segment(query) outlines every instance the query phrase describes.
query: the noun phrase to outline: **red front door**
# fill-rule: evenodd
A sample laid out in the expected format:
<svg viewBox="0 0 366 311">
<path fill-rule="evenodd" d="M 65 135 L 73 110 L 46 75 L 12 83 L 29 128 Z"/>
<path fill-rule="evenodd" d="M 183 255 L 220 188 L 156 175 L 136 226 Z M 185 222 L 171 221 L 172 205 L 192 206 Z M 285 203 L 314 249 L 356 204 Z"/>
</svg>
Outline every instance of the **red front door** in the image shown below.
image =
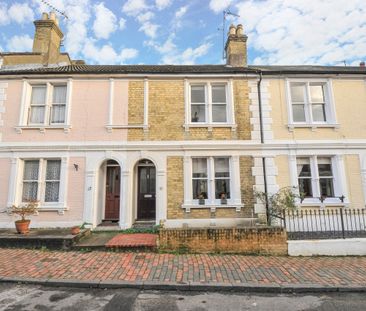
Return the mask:
<svg viewBox="0 0 366 311">
<path fill-rule="evenodd" d="M 104 220 L 119 220 L 120 198 L 120 166 L 107 166 L 106 179 L 106 194 L 105 211 L 105 215 Z"/>
</svg>

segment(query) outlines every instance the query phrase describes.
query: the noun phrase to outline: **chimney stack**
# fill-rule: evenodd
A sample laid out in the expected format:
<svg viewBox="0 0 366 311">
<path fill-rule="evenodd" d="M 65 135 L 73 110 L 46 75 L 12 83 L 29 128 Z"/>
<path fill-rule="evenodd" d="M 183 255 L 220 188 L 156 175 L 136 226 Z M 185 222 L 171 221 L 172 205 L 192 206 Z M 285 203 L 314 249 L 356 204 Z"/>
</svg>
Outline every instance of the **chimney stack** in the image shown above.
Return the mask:
<svg viewBox="0 0 366 311">
<path fill-rule="evenodd" d="M 362 63 L 361 61 L 359 65 L 361 68 L 365 68 L 366 66 L 365 67 L 365 63 L 363 60 Z"/>
<path fill-rule="evenodd" d="M 59 58 L 60 52 L 61 41 L 63 37 L 63 34 L 58 24 L 58 19 L 54 11 L 49 14 L 43 12 L 41 20 L 36 20 L 34 23 L 36 29 L 33 44 L 33 53 L 41 53 L 43 56 L 43 64 L 45 65 L 57 63 Z"/>
<path fill-rule="evenodd" d="M 232 23 L 229 28 L 228 36 L 225 47 L 226 57 L 226 64 L 230 66 L 237 67 L 243 67 L 247 66 L 247 37 L 244 33 L 243 27 L 240 23 L 236 28 Z"/>
</svg>

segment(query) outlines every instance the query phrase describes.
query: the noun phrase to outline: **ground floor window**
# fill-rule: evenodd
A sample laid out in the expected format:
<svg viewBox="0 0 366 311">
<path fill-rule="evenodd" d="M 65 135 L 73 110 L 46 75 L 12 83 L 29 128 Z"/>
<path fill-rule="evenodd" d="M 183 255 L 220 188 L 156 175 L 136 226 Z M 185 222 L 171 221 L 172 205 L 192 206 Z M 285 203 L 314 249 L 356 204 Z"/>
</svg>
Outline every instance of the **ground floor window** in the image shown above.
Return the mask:
<svg viewBox="0 0 366 311">
<path fill-rule="evenodd" d="M 328 197 L 330 198 L 335 197 L 335 178 L 334 161 L 333 157 L 319 156 L 313 156 L 309 157 L 297 157 L 296 161 L 297 163 L 297 171 L 298 185 L 300 193 L 306 198 L 324 198 Z"/>
<path fill-rule="evenodd" d="M 196 158 L 192 158 L 192 190 L 193 200 L 207 200 L 211 202 L 222 199 L 230 199 L 230 182 L 231 184 L 230 175 L 230 157 L 198 157 Z"/>
<path fill-rule="evenodd" d="M 24 160 L 24 165 L 22 183 L 22 202 L 36 201 L 45 202 L 59 202 L 61 167 L 61 159 L 33 159 L 31 160 Z"/>
</svg>

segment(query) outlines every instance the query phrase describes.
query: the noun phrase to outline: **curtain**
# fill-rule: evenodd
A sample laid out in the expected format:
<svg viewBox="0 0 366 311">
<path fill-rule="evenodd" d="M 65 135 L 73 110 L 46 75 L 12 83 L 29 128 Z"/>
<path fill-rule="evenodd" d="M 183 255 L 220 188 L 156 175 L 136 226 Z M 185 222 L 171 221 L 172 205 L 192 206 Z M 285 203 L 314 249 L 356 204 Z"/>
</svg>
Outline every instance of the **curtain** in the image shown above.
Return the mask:
<svg viewBox="0 0 366 311">
<path fill-rule="evenodd" d="M 30 119 L 30 123 L 33 124 L 42 124 L 44 123 L 45 111 L 45 106 L 32 106 L 31 108 L 30 115 L 31 113 Z"/>
<path fill-rule="evenodd" d="M 61 86 L 57 85 L 53 87 L 53 103 L 66 103 L 66 99 L 67 87 L 64 85 Z"/>
<path fill-rule="evenodd" d="M 227 158 L 216 158 L 214 159 L 215 173 L 215 177 L 229 177 L 229 170 L 230 172 L 229 165 L 229 159 Z"/>
<path fill-rule="evenodd" d="M 31 105 L 45 105 L 46 93 L 46 86 L 33 86 L 32 88 Z"/>
<path fill-rule="evenodd" d="M 23 180 L 29 181 L 32 180 L 38 180 L 39 166 L 39 161 L 37 160 L 28 160 L 24 162 L 24 169 Z"/>
<path fill-rule="evenodd" d="M 22 201 L 25 202 L 31 201 L 33 200 L 37 200 L 38 188 L 39 163 L 39 161 L 35 160 L 31 160 L 29 161 L 25 161 L 24 164 L 23 180 Z"/>
<path fill-rule="evenodd" d="M 192 85 L 191 88 L 191 103 L 204 103 L 206 102 L 205 95 L 205 86 L 203 85 Z"/>
<path fill-rule="evenodd" d="M 54 105 L 52 106 L 51 123 L 64 123 L 65 121 L 65 117 L 66 105 Z"/>
<path fill-rule="evenodd" d="M 61 161 L 59 160 L 49 160 L 47 161 L 46 180 L 59 180 L 60 178 Z"/>
<path fill-rule="evenodd" d="M 205 158 L 193 158 L 192 161 L 192 163 L 193 177 L 207 177 L 207 159 Z"/>
<path fill-rule="evenodd" d="M 212 88 L 212 102 L 215 103 L 226 103 L 226 90 L 225 85 L 213 85 Z"/>
<path fill-rule="evenodd" d="M 61 163 L 61 161 L 59 160 L 48 160 L 47 162 L 46 175 L 46 181 L 45 198 L 45 202 L 58 202 L 59 198 L 59 191 Z"/>
</svg>

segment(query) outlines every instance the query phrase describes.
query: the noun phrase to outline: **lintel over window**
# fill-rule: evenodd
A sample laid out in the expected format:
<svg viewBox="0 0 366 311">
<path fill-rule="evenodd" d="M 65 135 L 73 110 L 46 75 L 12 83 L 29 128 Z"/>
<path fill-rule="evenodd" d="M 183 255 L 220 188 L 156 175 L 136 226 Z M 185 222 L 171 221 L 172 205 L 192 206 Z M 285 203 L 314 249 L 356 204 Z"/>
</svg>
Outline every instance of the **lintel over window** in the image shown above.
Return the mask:
<svg viewBox="0 0 366 311">
<path fill-rule="evenodd" d="M 289 116 L 289 128 L 292 129 L 296 127 L 309 127 L 313 128 L 320 127 L 330 127 L 337 128 L 334 103 L 332 92 L 332 85 L 330 80 L 323 80 L 313 79 L 309 80 L 293 79 L 287 81 L 288 106 Z"/>
<path fill-rule="evenodd" d="M 211 131 L 213 127 L 230 127 L 234 130 L 236 128 L 234 115 L 233 92 L 232 80 L 216 81 L 189 81 L 185 80 L 185 101 L 186 119 L 184 127 L 188 130 L 191 127 L 208 127 Z"/>
</svg>

